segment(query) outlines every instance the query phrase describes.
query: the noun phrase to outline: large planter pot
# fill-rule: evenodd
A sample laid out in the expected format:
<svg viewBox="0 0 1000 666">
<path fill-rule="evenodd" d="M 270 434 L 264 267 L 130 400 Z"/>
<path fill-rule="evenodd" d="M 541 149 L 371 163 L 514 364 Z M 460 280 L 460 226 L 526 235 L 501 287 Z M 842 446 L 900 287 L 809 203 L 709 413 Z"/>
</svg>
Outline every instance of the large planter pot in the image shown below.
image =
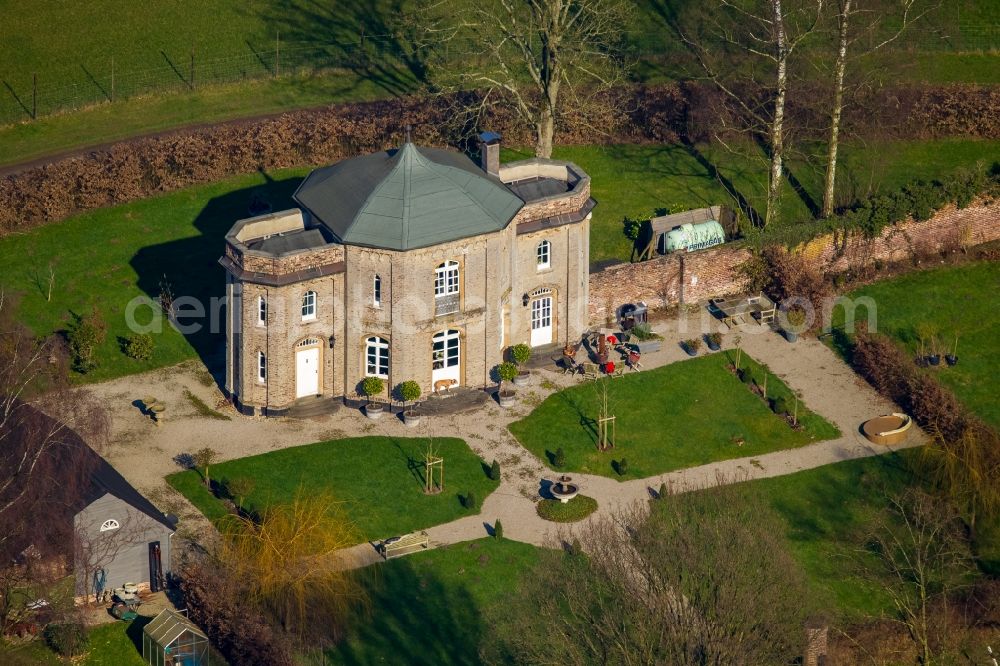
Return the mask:
<svg viewBox="0 0 1000 666">
<path fill-rule="evenodd" d="M 647 340 L 637 342 L 636 345 L 640 354 L 645 354 L 660 351 L 662 343 L 660 340 Z"/>
<path fill-rule="evenodd" d="M 945 360 L 948 366 L 952 366 L 956 365 L 958 361 L 958 357 L 950 354 L 945 356 Z"/>
<path fill-rule="evenodd" d="M 381 419 L 384 413 L 384 404 L 371 402 L 365 406 L 365 413 L 368 418 L 374 420 Z"/>
<path fill-rule="evenodd" d="M 498 402 L 501 407 L 508 408 L 514 406 L 516 397 L 516 391 L 508 389 L 498 391 L 496 395 Z"/>
<path fill-rule="evenodd" d="M 517 376 L 514 377 L 513 382 L 514 385 L 520 387 L 524 387 L 528 385 L 530 381 L 531 375 L 530 371 L 520 371 Z"/>
<path fill-rule="evenodd" d="M 787 330 L 784 330 L 784 334 L 788 342 L 793 343 L 797 341 L 798 337 L 798 333 Z"/>
<path fill-rule="evenodd" d="M 413 410 L 407 410 L 403 412 L 403 421 L 406 426 L 411 427 L 417 426 L 420 422 L 422 416 L 417 412 Z"/>
<path fill-rule="evenodd" d="M 927 357 L 927 360 L 930 366 L 937 366 L 940 364 L 941 358 L 939 354 L 935 354 Z"/>
</svg>

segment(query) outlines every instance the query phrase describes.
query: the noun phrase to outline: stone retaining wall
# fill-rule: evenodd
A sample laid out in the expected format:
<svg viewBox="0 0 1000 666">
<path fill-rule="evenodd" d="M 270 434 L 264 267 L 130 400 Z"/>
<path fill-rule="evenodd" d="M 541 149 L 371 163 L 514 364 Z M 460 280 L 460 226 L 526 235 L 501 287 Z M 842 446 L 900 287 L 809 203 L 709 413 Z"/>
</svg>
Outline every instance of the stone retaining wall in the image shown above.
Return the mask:
<svg viewBox="0 0 1000 666">
<path fill-rule="evenodd" d="M 614 317 L 615 309 L 623 304 L 644 301 L 653 310 L 684 303 L 694 303 L 711 297 L 742 291 L 741 281 L 735 276 L 735 267 L 752 256 L 750 250 L 739 241 L 695 252 L 662 256 L 641 263 L 618 263 L 589 275 L 589 312 L 591 325 L 602 324 Z M 1000 201 L 981 202 L 963 209 L 948 204 L 928 221 L 909 221 L 888 227 L 877 238 L 869 240 L 854 235 L 846 243 L 830 234 L 815 239 L 796 249 L 821 264 L 823 272 L 838 273 L 876 261 L 895 262 L 912 256 L 966 247 L 1000 239 Z"/>
</svg>

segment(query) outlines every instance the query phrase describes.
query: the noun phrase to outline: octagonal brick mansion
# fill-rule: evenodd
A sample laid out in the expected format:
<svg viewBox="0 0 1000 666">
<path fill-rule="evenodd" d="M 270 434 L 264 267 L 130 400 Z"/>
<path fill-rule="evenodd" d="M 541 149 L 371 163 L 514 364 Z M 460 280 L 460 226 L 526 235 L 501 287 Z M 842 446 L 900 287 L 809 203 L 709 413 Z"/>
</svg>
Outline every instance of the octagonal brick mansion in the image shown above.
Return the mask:
<svg viewBox="0 0 1000 666">
<path fill-rule="evenodd" d="M 357 396 L 360 382 L 369 375 L 384 378 L 388 391 L 402 381 L 416 380 L 427 396 L 436 383 L 480 387 L 492 383 L 490 372 L 510 345 L 525 342 L 536 348 L 552 348 L 578 338 L 587 329 L 589 226 L 593 206 L 589 177 L 574 163 L 534 158 L 500 165 L 498 135 L 482 135 L 481 167 L 459 152 L 404 144 L 401 148 L 346 160 L 311 172 L 292 197 L 300 207 L 237 221 L 226 237 L 225 255 L 219 260 L 227 271 L 227 389 L 242 413 L 282 414 L 299 400 L 316 396 Z"/>
</svg>

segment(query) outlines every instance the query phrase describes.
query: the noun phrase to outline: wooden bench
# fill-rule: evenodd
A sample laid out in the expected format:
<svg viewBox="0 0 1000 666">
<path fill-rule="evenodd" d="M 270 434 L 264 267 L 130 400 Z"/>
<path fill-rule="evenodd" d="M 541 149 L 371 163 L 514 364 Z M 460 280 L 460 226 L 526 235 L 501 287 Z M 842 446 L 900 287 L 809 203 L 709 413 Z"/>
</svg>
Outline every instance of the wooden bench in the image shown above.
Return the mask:
<svg viewBox="0 0 1000 666">
<path fill-rule="evenodd" d="M 415 533 L 411 533 L 397 537 L 393 537 L 382 542 L 381 549 L 383 557 L 387 560 L 393 557 L 405 555 L 418 550 L 429 548 L 429 537 L 426 531 L 422 531 Z"/>
</svg>

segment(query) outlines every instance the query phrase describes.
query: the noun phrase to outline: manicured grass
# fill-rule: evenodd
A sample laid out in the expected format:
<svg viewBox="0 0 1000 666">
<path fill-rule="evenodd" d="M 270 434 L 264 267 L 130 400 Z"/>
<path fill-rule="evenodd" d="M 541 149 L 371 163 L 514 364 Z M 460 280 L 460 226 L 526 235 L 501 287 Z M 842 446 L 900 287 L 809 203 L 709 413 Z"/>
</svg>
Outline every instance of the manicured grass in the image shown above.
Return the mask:
<svg viewBox="0 0 1000 666">
<path fill-rule="evenodd" d="M 718 353 L 616 378 L 578 385 L 549 396 L 529 416 L 508 426 L 518 440 L 538 457 L 551 462 L 558 447 L 564 448 L 566 470 L 623 478 L 639 478 L 725 459 L 753 456 L 837 437 L 841 435 L 835 426 L 800 405 L 799 418 L 802 430 L 793 430 L 786 421 L 773 414 L 760 397 L 752 393 L 726 367 L 730 362 L 727 353 Z M 600 384 L 608 386 L 609 413 L 616 417 L 617 440 L 613 449 L 603 452 L 596 450 Z M 768 376 L 768 396 L 789 395 L 789 391 L 776 376 Z M 629 462 L 626 474 L 618 475 L 613 467 L 623 457 Z M 755 363 L 743 353 L 742 367 Z M 734 441 L 741 436 L 745 441 L 741 447 Z"/>
<path fill-rule="evenodd" d="M 73 660 L 73 663 L 82 666 L 140 666 L 144 664 L 141 651 L 142 627 L 150 618 L 140 617 L 130 623 L 116 622 L 99 625 L 89 630 L 89 648 L 86 654 Z M 13 653 L 34 663 L 55 665 L 67 663 L 48 647 L 43 640 L 40 639 L 14 649 Z M 0 649 L 0 664 L 4 661 L 4 653 Z"/>
<path fill-rule="evenodd" d="M 959 364 L 948 368 L 942 359 L 940 367 L 927 370 L 952 390 L 967 406 L 996 427 L 1000 427 L 1000 403 L 997 399 L 996 382 L 1000 372 L 1000 337 L 997 333 L 997 294 L 1000 287 L 1000 262 L 984 262 L 957 266 L 936 268 L 912 273 L 865 287 L 848 295 L 855 299 L 865 297 L 873 300 L 877 309 L 877 324 L 873 328 L 896 339 L 901 346 L 916 357 L 920 347 L 916 327 L 924 321 L 937 326 L 943 349 L 950 352 L 956 332 L 959 336 L 958 347 Z M 838 307 L 834 312 L 833 325 L 837 329 L 845 324 L 845 310 Z M 864 320 L 868 313 L 866 308 L 859 308 L 846 323 L 851 324 L 854 318 Z"/>
<path fill-rule="evenodd" d="M 485 610 L 499 606 L 516 589 L 517 581 L 538 561 L 539 549 L 523 543 L 487 538 L 415 554 L 362 570 L 363 584 L 369 594 L 370 611 L 353 619 L 348 629 L 346 640 L 327 653 L 333 664 L 352 664 L 399 663 L 437 665 L 462 664 L 479 665 L 478 649 L 485 632 L 483 616 Z"/>
<path fill-rule="evenodd" d="M 435 495 L 424 495 L 424 461 L 428 440 L 421 438 L 359 437 L 295 447 L 212 465 L 210 471 L 213 481 L 242 477 L 254 479 L 255 487 L 244 501 L 246 510 L 259 511 L 270 505 L 290 501 L 300 489 L 306 493 L 328 491 L 343 504 L 344 513 L 356 525 L 358 541 L 388 537 L 451 521 L 470 513 L 461 504 L 460 497 L 471 491 L 482 501 L 500 484 L 487 477 L 484 464 L 459 438 L 434 438 L 433 444 L 436 454 L 444 458 L 445 491 Z M 167 481 L 214 521 L 226 514 L 223 504 L 206 490 L 197 472 L 189 470 L 168 476 Z"/>
<path fill-rule="evenodd" d="M 564 523 L 580 521 L 598 509 L 598 503 L 594 498 L 583 495 L 578 495 L 565 503 L 558 500 L 544 499 L 537 503 L 536 510 L 539 516 L 546 520 Z"/>
<path fill-rule="evenodd" d="M 150 361 L 131 360 L 121 351 L 119 339 L 130 334 L 125 315 L 129 302 L 138 297 L 157 298 L 164 275 L 171 284 L 175 297 L 192 296 L 210 310 L 211 299 L 224 294 L 224 270 L 217 264 L 224 248 L 224 236 L 235 220 L 246 216 L 247 206 L 256 191 L 279 206 L 288 201 L 305 168 L 267 174 L 252 174 L 115 207 L 92 211 L 65 221 L 0 239 L 0 255 L 4 268 L 0 277 L 0 287 L 20 295 L 19 320 L 41 336 L 64 330 L 73 313 L 84 313 L 95 307 L 102 313 L 108 329 L 106 341 L 97 349 L 98 368 L 76 379 L 82 382 L 98 381 L 169 365 L 198 356 L 210 367 L 220 362 L 224 341 L 224 321 L 218 316 L 214 329 L 206 316 L 201 330 L 185 337 L 162 319 L 161 331 L 151 331 L 156 346 Z M 154 313 L 147 307 L 140 307 L 135 318 L 141 325 L 150 322 Z M 49 266 L 56 276 L 51 302 L 46 299 Z"/>
<path fill-rule="evenodd" d="M 156 348 L 150 361 L 134 361 L 121 352 L 118 338 L 129 335 L 124 312 L 129 301 L 139 296 L 158 297 L 163 276 L 171 283 L 175 297 L 193 296 L 209 307 L 213 296 L 223 296 L 225 274 L 216 261 L 224 249 L 224 236 L 235 220 L 245 216 L 250 199 L 258 192 L 278 208 L 291 205 L 290 196 L 308 167 L 240 176 L 124 205 L 92 211 L 59 223 L 0 239 L 1 287 L 21 294 L 20 319 L 40 336 L 64 330 L 72 314 L 98 307 L 108 324 L 108 337 L 97 353 L 98 368 L 78 381 L 99 381 L 173 364 L 197 356 L 211 368 L 222 362 L 222 322 L 184 337 L 168 325 L 153 333 Z M 728 201 L 728 196 L 700 159 L 730 160 L 721 166 L 736 186 L 752 192 L 751 182 L 765 171 L 736 163 L 734 156 L 706 149 L 697 155 L 679 146 L 630 145 L 626 146 L 585 146 L 557 148 L 555 156 L 575 161 L 591 175 L 594 196 L 601 203 L 594 211 L 591 236 L 591 262 L 630 259 L 631 243 L 622 233 L 624 217 L 647 218 L 659 207 L 686 208 Z M 891 162 L 879 157 L 879 172 L 865 179 L 892 188 L 913 177 L 947 173 L 957 165 L 1000 155 L 1000 141 L 944 141 L 883 144 L 865 150 L 845 147 L 844 188 L 868 174 L 862 157 L 891 156 Z M 789 195 L 784 199 L 790 211 L 809 216 L 800 200 Z M 51 264 L 56 277 L 51 302 L 46 300 L 48 269 Z M 138 321 L 149 322 L 150 311 L 140 307 Z M 514 151 L 505 151 L 505 160 L 524 156 Z"/>
</svg>

